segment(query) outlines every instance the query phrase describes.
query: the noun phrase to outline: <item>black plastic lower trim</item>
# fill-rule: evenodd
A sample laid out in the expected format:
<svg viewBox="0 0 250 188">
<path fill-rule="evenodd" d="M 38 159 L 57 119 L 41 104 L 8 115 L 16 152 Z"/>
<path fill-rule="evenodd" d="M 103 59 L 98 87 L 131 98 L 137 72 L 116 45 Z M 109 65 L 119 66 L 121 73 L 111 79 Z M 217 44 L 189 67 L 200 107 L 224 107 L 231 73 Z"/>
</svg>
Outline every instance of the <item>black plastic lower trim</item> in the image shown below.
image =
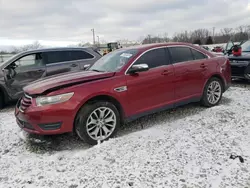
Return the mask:
<svg viewBox="0 0 250 188">
<path fill-rule="evenodd" d="M 156 113 L 167 110 L 175 108 L 181 106 L 191 103 L 195 102 L 199 102 L 201 99 L 201 97 L 195 97 L 185 100 L 172 104 L 167 105 L 159 108 L 148 111 L 138 114 L 131 116 L 125 119 L 125 122 L 130 122 L 135 120 L 141 117 Z"/>
<path fill-rule="evenodd" d="M 61 128 L 62 122 L 57 122 L 55 123 L 50 123 L 42 124 L 38 124 L 39 127 L 44 130 L 56 130 Z"/>
<path fill-rule="evenodd" d="M 18 123 L 21 125 L 21 128 L 27 128 L 25 129 L 35 130 L 32 125 L 27 122 L 21 120 L 17 118 Z"/>
</svg>

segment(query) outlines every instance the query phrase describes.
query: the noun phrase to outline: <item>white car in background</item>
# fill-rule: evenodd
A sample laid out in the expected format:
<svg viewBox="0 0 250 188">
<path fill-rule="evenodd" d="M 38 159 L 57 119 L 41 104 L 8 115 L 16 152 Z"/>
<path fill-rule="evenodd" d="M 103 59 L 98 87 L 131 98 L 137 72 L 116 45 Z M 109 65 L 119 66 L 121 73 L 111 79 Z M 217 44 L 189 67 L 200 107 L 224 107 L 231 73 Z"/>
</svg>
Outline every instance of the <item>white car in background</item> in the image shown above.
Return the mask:
<svg viewBox="0 0 250 188">
<path fill-rule="evenodd" d="M 213 52 L 211 48 L 210 47 L 201 45 L 200 47 L 201 47 L 210 52 L 218 56 L 224 56 L 224 53 L 222 52 Z"/>
</svg>

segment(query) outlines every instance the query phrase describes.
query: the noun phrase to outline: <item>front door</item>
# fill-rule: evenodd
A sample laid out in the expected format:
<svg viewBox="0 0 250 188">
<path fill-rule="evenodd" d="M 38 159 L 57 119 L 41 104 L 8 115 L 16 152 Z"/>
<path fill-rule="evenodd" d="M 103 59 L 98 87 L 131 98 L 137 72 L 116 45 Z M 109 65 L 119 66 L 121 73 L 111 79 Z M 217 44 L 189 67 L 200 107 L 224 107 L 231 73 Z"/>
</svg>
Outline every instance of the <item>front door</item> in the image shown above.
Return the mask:
<svg viewBox="0 0 250 188">
<path fill-rule="evenodd" d="M 6 84 L 9 91 L 12 95 L 12 98 L 15 99 L 19 98 L 22 95 L 23 91 L 23 87 L 34 81 L 46 76 L 46 70 L 42 55 L 41 53 L 36 53 L 28 55 L 22 57 L 15 61 L 6 68 L 5 72 L 8 72 L 6 76 Z"/>
<path fill-rule="evenodd" d="M 176 102 L 180 102 L 184 100 L 188 100 L 192 98 L 198 97 L 202 94 L 203 86 L 204 86 L 207 67 L 208 66 L 206 61 L 208 57 L 206 55 L 191 48 L 183 46 L 176 46 L 174 47 L 169 47 L 168 49 L 171 55 L 171 57 L 175 72 L 175 82 L 176 88 L 175 92 Z"/>
<path fill-rule="evenodd" d="M 163 48 L 154 49 L 147 52 L 140 57 L 133 65 L 140 64 L 147 64 L 149 67 L 149 71 L 141 72 L 135 75 L 131 75 L 127 74 L 126 76 L 128 91 L 128 98 L 131 114 L 140 114 L 148 112 L 168 105 L 171 106 L 174 99 L 174 83 L 173 85 L 174 71 L 173 66 L 169 63 L 169 59 L 165 47 L 161 47 Z"/>
</svg>

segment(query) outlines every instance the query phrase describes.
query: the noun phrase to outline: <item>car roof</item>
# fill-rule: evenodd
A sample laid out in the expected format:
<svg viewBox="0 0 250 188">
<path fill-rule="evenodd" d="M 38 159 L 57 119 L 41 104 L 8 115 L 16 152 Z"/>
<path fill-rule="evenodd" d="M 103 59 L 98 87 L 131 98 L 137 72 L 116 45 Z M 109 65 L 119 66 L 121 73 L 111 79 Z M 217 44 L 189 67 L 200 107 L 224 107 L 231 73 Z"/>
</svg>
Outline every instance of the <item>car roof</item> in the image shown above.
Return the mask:
<svg viewBox="0 0 250 188">
<path fill-rule="evenodd" d="M 146 44 L 131 46 L 125 49 L 137 49 L 141 51 L 147 50 L 153 48 L 155 48 L 163 46 L 170 46 L 179 45 L 183 45 L 195 47 L 196 46 L 190 43 L 180 42 L 168 42 L 164 43 L 160 43 Z"/>
<path fill-rule="evenodd" d="M 50 48 L 42 48 L 31 50 L 25 51 L 22 53 L 31 53 L 42 52 L 51 51 L 60 50 L 58 51 L 65 50 L 79 50 L 88 49 L 92 49 L 92 47 L 52 47 Z"/>
<path fill-rule="evenodd" d="M 200 46 L 193 45 L 192 43 L 180 42 L 166 42 L 164 43 L 159 43 L 147 44 L 131 46 L 126 48 L 118 49 L 121 50 L 131 50 L 135 49 L 139 51 L 140 53 L 144 53 L 142 52 L 155 48 L 164 46 L 168 47 L 166 46 L 187 46 L 197 50 L 211 57 L 215 57 L 216 56 Z"/>
<path fill-rule="evenodd" d="M 2 68 L 9 64 L 9 60 L 10 62 L 13 58 L 15 59 L 21 57 L 21 56 L 30 54 L 43 52 L 54 51 L 59 50 L 57 51 L 68 50 L 83 50 L 83 49 L 87 50 L 94 49 L 93 47 L 53 47 L 51 48 L 43 48 L 31 50 L 23 51 L 18 53 L 14 55 L 9 59 L 3 63 L 0 64 L 0 68 Z"/>
</svg>

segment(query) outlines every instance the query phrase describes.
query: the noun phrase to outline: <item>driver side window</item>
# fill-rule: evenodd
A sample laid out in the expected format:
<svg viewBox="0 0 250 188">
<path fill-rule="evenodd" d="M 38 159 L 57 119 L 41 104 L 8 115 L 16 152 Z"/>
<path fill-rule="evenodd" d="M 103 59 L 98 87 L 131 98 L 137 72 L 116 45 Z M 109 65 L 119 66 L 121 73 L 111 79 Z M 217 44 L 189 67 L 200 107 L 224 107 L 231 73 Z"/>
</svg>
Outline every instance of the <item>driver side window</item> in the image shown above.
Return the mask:
<svg viewBox="0 0 250 188">
<path fill-rule="evenodd" d="M 15 62 L 16 66 L 21 69 L 23 68 L 27 69 L 25 68 L 29 68 L 43 66 L 43 61 L 41 53 L 36 53 L 38 54 L 33 54 L 25 56 L 21 58 L 16 61 Z"/>
</svg>

